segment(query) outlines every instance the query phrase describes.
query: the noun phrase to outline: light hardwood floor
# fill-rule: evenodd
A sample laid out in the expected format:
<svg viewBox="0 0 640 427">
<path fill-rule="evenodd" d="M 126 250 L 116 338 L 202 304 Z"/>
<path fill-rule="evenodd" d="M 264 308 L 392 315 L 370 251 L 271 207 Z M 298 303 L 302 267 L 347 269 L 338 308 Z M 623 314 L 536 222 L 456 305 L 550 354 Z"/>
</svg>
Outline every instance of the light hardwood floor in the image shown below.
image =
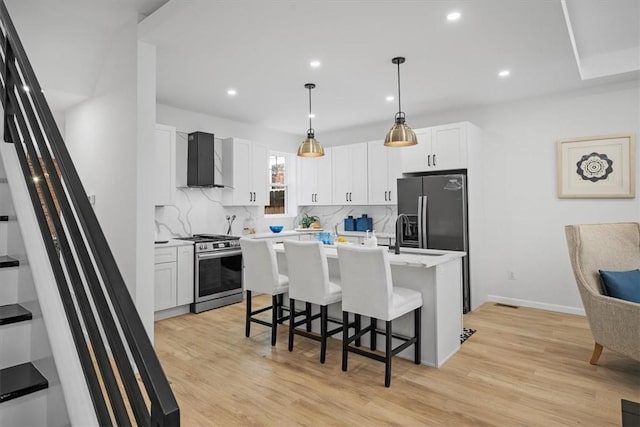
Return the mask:
<svg viewBox="0 0 640 427">
<path fill-rule="evenodd" d="M 251 338 L 244 337 L 244 302 L 196 315 L 190 314 L 156 322 L 155 347 L 180 404 L 183 426 L 285 425 L 388 425 L 411 426 L 445 425 L 550 426 L 559 425 L 620 426 L 620 398 L 640 401 L 640 363 L 605 349 L 597 367 L 588 363 L 594 345 L 585 317 L 524 308 L 515 309 L 487 304 L 464 317 L 465 326 L 478 330 L 441 369 L 415 365 L 407 360 L 394 358 L 391 388 L 384 388 L 384 364 L 354 354 L 349 355 L 349 372 L 341 372 L 341 345 L 339 340 L 330 339 L 325 366 L 319 363 L 319 343 L 297 336 L 293 353 L 287 351 L 286 324 L 279 332 L 277 346 L 271 348 L 269 329 L 253 323 Z M 260 297 L 254 300 L 266 304 L 268 300 Z"/>
</svg>

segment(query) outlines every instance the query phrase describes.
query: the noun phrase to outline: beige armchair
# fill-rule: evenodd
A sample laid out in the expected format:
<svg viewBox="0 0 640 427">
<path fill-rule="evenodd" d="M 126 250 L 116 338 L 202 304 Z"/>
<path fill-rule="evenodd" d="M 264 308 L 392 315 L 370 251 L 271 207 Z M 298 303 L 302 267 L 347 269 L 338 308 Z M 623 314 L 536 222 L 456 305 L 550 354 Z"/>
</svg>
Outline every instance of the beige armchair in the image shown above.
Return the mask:
<svg viewBox="0 0 640 427">
<path fill-rule="evenodd" d="M 636 360 L 640 360 L 640 304 L 635 303 L 603 295 L 600 277 L 598 270 L 626 271 L 640 268 L 640 223 L 617 223 L 611 224 L 569 225 L 565 227 L 566 236 L 572 267 L 593 337 L 596 344 L 590 362 L 596 364 L 602 352 L 603 346 Z"/>
</svg>

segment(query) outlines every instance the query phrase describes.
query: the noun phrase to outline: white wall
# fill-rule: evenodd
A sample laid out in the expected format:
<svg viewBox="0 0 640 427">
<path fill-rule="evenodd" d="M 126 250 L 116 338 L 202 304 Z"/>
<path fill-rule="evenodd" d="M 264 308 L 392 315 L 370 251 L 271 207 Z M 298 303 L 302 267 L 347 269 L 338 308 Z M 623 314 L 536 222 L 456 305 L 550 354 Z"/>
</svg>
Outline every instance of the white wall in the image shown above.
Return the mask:
<svg viewBox="0 0 640 427">
<path fill-rule="evenodd" d="M 152 251 L 153 229 L 138 230 L 139 224 L 152 223 L 153 219 L 151 207 L 145 212 L 138 202 L 140 180 L 138 171 L 145 159 L 139 144 L 138 139 L 145 131 L 138 132 L 138 119 L 149 121 L 148 114 L 139 116 L 138 91 L 138 71 L 137 16 L 132 12 L 131 17 L 113 37 L 110 51 L 106 57 L 92 97 L 67 111 L 65 121 L 65 140 L 87 193 L 96 195 L 94 209 L 125 281 L 134 300 L 136 299 L 136 283 L 139 268 L 143 275 L 152 277 L 152 263 L 138 262 L 144 244 Z M 145 256 L 141 261 L 150 261 Z"/>
<path fill-rule="evenodd" d="M 584 199 L 580 200 L 558 199 L 556 193 L 556 141 L 565 138 L 630 132 L 640 137 L 640 84 L 635 82 L 611 85 L 513 103 L 451 112 L 420 117 L 407 112 L 409 125 L 415 128 L 468 120 L 483 129 L 484 185 L 486 224 L 483 256 L 487 260 L 479 295 L 475 295 L 474 306 L 478 297 L 570 312 L 582 312 L 582 306 L 570 267 L 563 229 L 565 224 L 628 221 L 638 221 L 640 217 L 640 199 Z M 382 138 L 393 123 L 391 116 L 388 121 L 343 131 L 324 134 L 323 144 L 336 145 Z M 514 272 L 516 280 L 507 280 L 507 271 Z M 636 190 L 640 189 L 640 174 L 636 174 Z M 636 150 L 636 165 L 640 156 L 640 150 Z"/>
<path fill-rule="evenodd" d="M 136 286 L 134 299 L 143 323 L 152 342 L 154 338 L 154 282 L 154 249 L 152 241 L 154 237 L 154 209 L 153 192 L 145 190 L 152 188 L 154 177 L 154 162 L 149 160 L 153 158 L 155 139 L 156 105 L 156 47 L 145 43 L 138 42 L 137 87 L 138 114 L 137 129 L 138 133 L 137 148 L 137 197 L 136 238 L 137 242 L 136 257 Z"/>
<path fill-rule="evenodd" d="M 178 131 L 189 133 L 195 131 L 202 131 L 212 133 L 218 138 L 236 137 L 266 144 L 273 150 L 285 152 L 296 152 L 299 144 L 305 136 L 302 132 L 298 135 L 293 135 L 267 129 L 263 127 L 181 109 L 158 103 L 157 108 L 157 119 L 158 123 L 177 127 Z"/>
</svg>

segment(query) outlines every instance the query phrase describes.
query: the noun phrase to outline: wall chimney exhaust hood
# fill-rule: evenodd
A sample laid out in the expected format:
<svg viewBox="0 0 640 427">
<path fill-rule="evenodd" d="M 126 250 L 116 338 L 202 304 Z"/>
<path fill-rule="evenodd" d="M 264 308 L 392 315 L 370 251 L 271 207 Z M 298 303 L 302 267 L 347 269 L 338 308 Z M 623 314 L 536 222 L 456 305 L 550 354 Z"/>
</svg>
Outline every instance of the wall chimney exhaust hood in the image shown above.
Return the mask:
<svg viewBox="0 0 640 427">
<path fill-rule="evenodd" d="M 187 165 L 187 187 L 224 187 L 222 175 L 222 157 L 221 140 L 216 140 L 213 133 L 197 132 L 188 133 Z"/>
</svg>

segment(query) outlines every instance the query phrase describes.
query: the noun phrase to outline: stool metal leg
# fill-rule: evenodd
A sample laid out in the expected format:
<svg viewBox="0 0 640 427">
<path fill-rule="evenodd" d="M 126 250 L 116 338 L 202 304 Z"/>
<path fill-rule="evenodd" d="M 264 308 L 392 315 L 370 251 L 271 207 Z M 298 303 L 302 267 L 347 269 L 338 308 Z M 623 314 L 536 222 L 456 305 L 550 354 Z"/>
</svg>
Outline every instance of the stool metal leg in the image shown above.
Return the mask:
<svg viewBox="0 0 640 427">
<path fill-rule="evenodd" d="M 245 333 L 246 337 L 250 337 L 250 328 L 251 320 L 250 322 L 251 312 L 252 298 L 251 291 L 247 289 L 246 294 L 246 318 Z"/>
<path fill-rule="evenodd" d="M 422 307 L 418 307 L 414 312 L 415 331 L 416 341 L 414 345 L 415 347 L 414 351 L 415 351 L 414 357 L 415 357 L 414 363 L 419 365 L 421 362 L 421 315 Z"/>
<path fill-rule="evenodd" d="M 311 332 L 312 328 L 311 311 L 312 307 L 311 303 L 307 302 L 305 304 L 305 309 L 307 318 L 306 329 L 307 332 Z"/>
<path fill-rule="evenodd" d="M 392 321 L 386 321 L 386 343 L 385 366 L 385 387 L 390 387 L 391 378 L 392 356 L 393 358 L 392 349 Z"/>
<path fill-rule="evenodd" d="M 370 323 L 372 330 L 371 329 L 370 344 L 370 348 L 372 351 L 376 351 L 377 347 L 377 319 L 373 318 L 370 319 Z"/>
<path fill-rule="evenodd" d="M 342 343 L 342 371 L 347 372 L 348 354 L 348 340 L 349 336 L 348 335 L 348 318 L 349 320 L 348 312 L 343 311 L 343 320 Z"/>
<path fill-rule="evenodd" d="M 321 311 L 321 342 L 320 361 L 321 365 L 325 363 L 326 356 L 327 338 L 327 307 L 328 306 L 324 305 L 320 307 Z"/>
<path fill-rule="evenodd" d="M 358 334 L 361 332 L 361 315 L 359 314 L 355 314 L 355 333 Z M 355 345 L 356 347 L 360 347 L 361 343 L 361 339 L 359 338 L 358 337 L 355 341 Z"/>
<path fill-rule="evenodd" d="M 275 347 L 277 335 L 278 313 L 278 296 L 273 294 L 272 299 L 272 324 L 271 345 Z"/>
<path fill-rule="evenodd" d="M 296 314 L 295 309 L 295 300 L 290 298 L 289 303 L 290 309 L 289 326 L 288 349 L 289 353 L 293 350 L 294 336 L 294 326 Z"/>
<path fill-rule="evenodd" d="M 282 294 L 278 294 L 277 297 L 277 319 L 280 319 L 283 317 L 283 311 L 284 295 Z M 279 323 L 283 323 L 283 321 L 281 320 L 279 320 Z"/>
</svg>

